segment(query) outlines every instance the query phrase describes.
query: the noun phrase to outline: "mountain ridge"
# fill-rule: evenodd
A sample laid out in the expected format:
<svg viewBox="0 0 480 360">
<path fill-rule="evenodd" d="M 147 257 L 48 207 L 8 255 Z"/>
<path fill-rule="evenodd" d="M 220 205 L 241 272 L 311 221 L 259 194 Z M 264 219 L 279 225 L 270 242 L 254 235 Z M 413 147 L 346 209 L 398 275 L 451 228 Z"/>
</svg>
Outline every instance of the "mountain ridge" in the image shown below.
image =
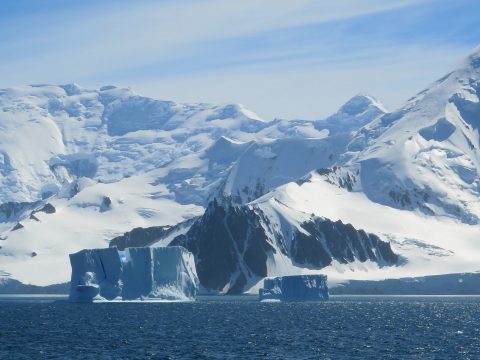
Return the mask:
<svg viewBox="0 0 480 360">
<path fill-rule="evenodd" d="M 108 246 L 113 237 L 123 246 L 140 243 L 149 246 L 166 246 L 172 243 L 181 243 L 190 248 L 205 263 L 215 264 L 220 254 L 211 243 L 198 240 L 211 229 L 221 229 L 227 216 L 234 223 L 248 217 L 245 228 L 255 235 L 254 249 L 245 257 L 235 236 L 220 236 L 233 255 L 218 279 L 203 277 L 204 288 L 222 292 L 254 291 L 262 277 L 320 271 L 336 282 L 353 277 L 371 280 L 393 277 L 427 276 L 445 271 L 458 273 L 478 270 L 475 240 L 479 237 L 480 147 L 480 54 L 477 50 L 458 67 L 391 113 L 371 96 L 359 95 L 352 98 L 333 115 L 323 120 L 263 120 L 241 105 L 184 104 L 143 97 L 130 90 L 108 86 L 95 90 L 84 89 L 74 84 L 59 86 L 30 86 L 0 90 L 0 188 L 0 220 L 0 272 L 3 276 L 38 285 L 61 283 L 68 279 L 68 253 L 82 249 Z M 213 216 L 211 208 L 213 199 L 226 216 Z M 48 203 L 55 209 L 55 213 L 33 212 Z M 332 260 L 320 262 L 316 257 L 329 252 Z M 281 231 L 284 244 L 276 240 Z"/>
</svg>

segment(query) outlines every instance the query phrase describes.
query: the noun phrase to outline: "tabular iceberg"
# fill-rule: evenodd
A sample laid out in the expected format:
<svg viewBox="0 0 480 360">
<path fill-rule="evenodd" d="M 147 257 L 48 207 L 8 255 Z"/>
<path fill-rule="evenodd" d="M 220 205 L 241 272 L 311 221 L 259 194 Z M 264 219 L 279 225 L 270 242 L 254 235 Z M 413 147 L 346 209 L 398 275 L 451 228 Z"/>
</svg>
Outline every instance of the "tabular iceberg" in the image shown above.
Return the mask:
<svg viewBox="0 0 480 360">
<path fill-rule="evenodd" d="M 128 248 L 123 251 L 119 251 L 115 248 L 93 249 L 86 249 L 70 255 L 72 271 L 70 294 L 69 301 L 80 302 L 87 302 L 103 300 L 194 300 L 197 292 L 199 283 L 196 271 L 193 255 L 184 248 L 179 246 L 152 248 L 148 247 L 136 248 Z"/>
<path fill-rule="evenodd" d="M 294 275 L 292 276 L 287 276 L 264 279 L 264 287 L 259 290 L 259 295 L 260 301 L 267 300 L 294 301 L 313 301 L 328 300 L 329 296 L 327 284 L 327 275 Z"/>
</svg>

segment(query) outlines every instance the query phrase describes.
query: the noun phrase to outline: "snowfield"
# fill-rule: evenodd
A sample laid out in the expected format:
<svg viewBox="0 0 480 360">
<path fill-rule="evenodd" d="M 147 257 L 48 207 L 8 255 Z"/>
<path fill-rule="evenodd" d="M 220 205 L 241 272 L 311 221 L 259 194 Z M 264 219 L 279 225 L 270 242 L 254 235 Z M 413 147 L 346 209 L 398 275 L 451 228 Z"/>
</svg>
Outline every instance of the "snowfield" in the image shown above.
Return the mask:
<svg viewBox="0 0 480 360">
<path fill-rule="evenodd" d="M 0 90 L 0 278 L 15 279 L 28 284 L 45 285 L 67 282 L 70 278 L 69 254 L 81 250 L 108 247 L 110 240 L 136 228 L 167 227 L 173 231 L 149 233 L 136 241 L 151 246 L 183 245 L 194 254 L 202 291 L 232 293 L 257 291 L 264 277 L 320 273 L 328 275 L 329 286 L 351 279 L 370 280 L 478 271 L 480 228 L 480 134 L 480 48 L 448 74 L 392 112 L 371 96 L 359 95 L 351 99 L 329 118 L 315 121 L 274 119 L 270 121 L 260 118 L 242 105 L 184 104 L 142 97 L 131 90 L 108 86 L 91 91 L 74 84 L 60 86 L 36 85 Z"/>
<path fill-rule="evenodd" d="M 266 203 L 277 211 L 281 211 L 287 207 L 304 214 L 315 214 L 335 221 L 339 220 L 378 235 L 383 239 L 390 241 L 393 251 L 406 259 L 399 266 L 389 267 L 381 267 L 371 262 L 361 263 L 356 262 L 346 265 L 335 263 L 323 269 L 321 273 L 328 274 L 330 283 L 348 279 L 378 280 L 379 279 L 462 272 L 473 272 L 479 270 L 478 263 L 480 256 L 480 249 L 475 245 L 480 236 L 480 227 L 462 224 L 461 222 L 446 218 L 428 216 L 418 212 L 397 209 L 372 202 L 362 192 L 351 192 L 326 182 L 322 176 L 313 173 L 309 181 L 299 186 L 295 182 L 285 185 L 256 201 L 262 205 Z"/>
</svg>

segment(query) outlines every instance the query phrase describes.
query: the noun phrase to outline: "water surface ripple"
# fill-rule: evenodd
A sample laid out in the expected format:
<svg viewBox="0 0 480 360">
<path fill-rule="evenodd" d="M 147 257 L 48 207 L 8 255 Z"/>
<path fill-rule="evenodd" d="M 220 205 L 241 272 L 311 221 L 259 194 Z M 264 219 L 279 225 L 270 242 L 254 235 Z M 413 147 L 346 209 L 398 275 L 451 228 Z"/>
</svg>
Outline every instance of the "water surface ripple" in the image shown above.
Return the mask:
<svg viewBox="0 0 480 360">
<path fill-rule="evenodd" d="M 248 298 L 204 298 L 194 303 L 128 303 L 74 304 L 33 299 L 0 299 L 0 359 L 228 359 L 356 359 L 476 359 L 480 358 L 480 297 L 333 297 L 332 301 L 316 303 L 259 303 Z"/>
</svg>

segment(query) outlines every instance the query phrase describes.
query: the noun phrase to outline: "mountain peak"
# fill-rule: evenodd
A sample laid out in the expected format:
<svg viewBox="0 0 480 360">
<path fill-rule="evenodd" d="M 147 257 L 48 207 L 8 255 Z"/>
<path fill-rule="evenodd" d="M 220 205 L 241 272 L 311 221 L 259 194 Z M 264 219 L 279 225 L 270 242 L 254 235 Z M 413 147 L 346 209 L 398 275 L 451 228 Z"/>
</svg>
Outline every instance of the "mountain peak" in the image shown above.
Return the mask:
<svg viewBox="0 0 480 360">
<path fill-rule="evenodd" d="M 476 47 L 473 53 L 468 57 L 469 65 L 476 69 L 480 69 L 480 46 Z"/>
<path fill-rule="evenodd" d="M 356 115 L 364 113 L 369 107 L 373 106 L 377 108 L 383 112 L 388 112 L 384 105 L 382 104 L 372 96 L 364 94 L 357 94 L 346 102 L 338 111 L 350 115 Z"/>
<path fill-rule="evenodd" d="M 346 102 L 336 113 L 325 119 L 316 121 L 315 126 L 317 130 L 327 129 L 330 135 L 336 133 L 349 133 L 359 129 L 377 117 L 388 113 L 388 110 L 377 100 L 373 96 L 362 94 L 357 94 Z"/>
<path fill-rule="evenodd" d="M 480 45 L 479 45 L 477 46 L 476 46 L 468 57 L 472 59 L 475 58 L 480 58 Z"/>
<path fill-rule="evenodd" d="M 452 74 L 457 74 L 457 77 L 463 77 L 461 78 L 470 77 L 477 77 L 480 72 L 480 44 L 465 58 L 453 69 L 453 71 L 439 80 L 443 80 L 447 78 Z"/>
<path fill-rule="evenodd" d="M 83 89 L 82 87 L 75 83 L 71 83 L 69 84 L 59 85 L 59 87 L 63 89 L 66 93 L 69 96 L 76 95 L 80 94 Z"/>
<path fill-rule="evenodd" d="M 221 120 L 243 116 L 250 119 L 259 121 L 264 122 L 264 120 L 241 104 L 228 103 L 218 107 L 218 110 L 209 118 L 214 119 L 219 119 Z"/>
</svg>

